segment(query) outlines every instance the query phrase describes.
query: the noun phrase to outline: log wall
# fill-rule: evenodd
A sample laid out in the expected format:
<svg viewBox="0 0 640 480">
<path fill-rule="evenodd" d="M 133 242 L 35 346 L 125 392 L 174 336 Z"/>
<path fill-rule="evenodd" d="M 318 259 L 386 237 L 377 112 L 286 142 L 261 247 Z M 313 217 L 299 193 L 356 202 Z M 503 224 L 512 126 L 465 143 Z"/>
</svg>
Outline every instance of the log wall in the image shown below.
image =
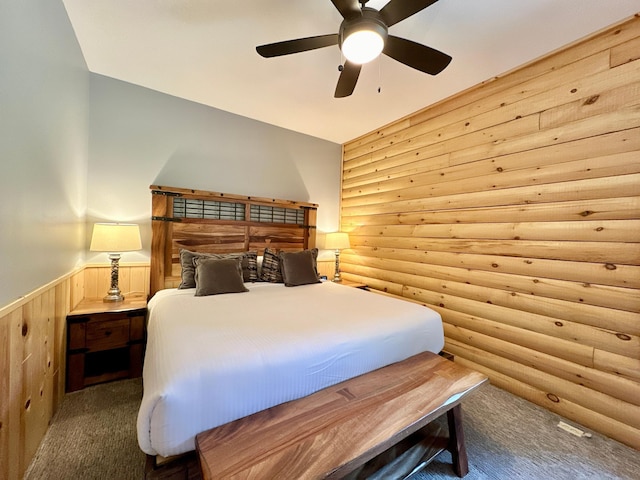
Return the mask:
<svg viewBox="0 0 640 480">
<path fill-rule="evenodd" d="M 373 288 L 420 302 L 442 313 L 447 350 L 456 355 L 456 361 L 488 374 L 494 384 L 640 450 L 640 20 L 638 16 L 348 143 L 343 146 L 341 229 L 349 232 L 353 249 L 341 253 L 341 268 L 345 279 L 365 282 Z"/>
<path fill-rule="evenodd" d="M 0 479 L 21 480 L 65 394 L 66 350 L 66 315 L 84 298 L 99 298 L 105 295 L 110 286 L 110 265 L 87 266 L 87 267 L 68 274 L 46 285 L 15 302 L 0 309 Z M 149 292 L 149 265 L 121 265 L 119 285 L 124 292 Z"/>
</svg>

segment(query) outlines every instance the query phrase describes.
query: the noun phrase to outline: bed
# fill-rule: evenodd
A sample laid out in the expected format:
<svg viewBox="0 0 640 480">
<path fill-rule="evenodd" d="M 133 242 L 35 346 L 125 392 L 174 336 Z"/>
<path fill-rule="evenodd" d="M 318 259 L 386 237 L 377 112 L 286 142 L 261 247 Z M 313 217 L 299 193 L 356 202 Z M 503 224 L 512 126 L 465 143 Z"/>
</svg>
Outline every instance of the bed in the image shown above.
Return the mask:
<svg viewBox="0 0 640 480">
<path fill-rule="evenodd" d="M 166 214 L 177 212 L 169 204 L 160 209 L 154 204 L 154 212 L 162 210 L 164 215 L 155 217 L 151 269 L 162 270 L 154 285 L 171 288 L 157 288 L 149 303 L 147 343 L 143 376 L 144 392 L 137 423 L 139 445 L 147 455 L 169 457 L 195 450 L 195 434 L 284 402 L 305 396 L 323 388 L 425 351 L 440 352 L 444 342 L 440 314 L 420 305 L 330 282 L 319 282 L 316 278 L 290 288 L 282 283 L 247 281 L 246 272 L 239 266 L 243 290 L 236 293 L 201 295 L 205 264 L 221 266 L 221 261 L 196 261 L 201 281 L 195 288 L 175 288 L 182 275 L 181 252 L 198 250 L 213 255 L 239 251 L 263 252 L 279 244 L 287 259 L 307 257 L 315 245 L 314 226 L 271 222 L 256 225 L 254 220 L 230 220 L 240 224 L 246 236 L 241 238 L 234 232 L 230 241 L 228 219 L 190 219 L 197 227 L 169 220 Z M 282 266 L 286 281 L 297 276 L 297 270 L 288 267 Z M 172 203 L 175 198 L 163 186 L 162 201 Z M 186 240 L 182 232 L 190 229 L 198 234 Z M 302 223 L 316 217 L 306 210 Z M 264 199 L 246 198 L 241 201 L 266 203 Z M 189 191 L 188 195 L 206 197 L 201 192 Z M 275 235 L 255 235 L 269 231 Z M 303 233 L 285 233 L 289 229 Z M 316 208 L 307 204 L 299 208 Z"/>
</svg>

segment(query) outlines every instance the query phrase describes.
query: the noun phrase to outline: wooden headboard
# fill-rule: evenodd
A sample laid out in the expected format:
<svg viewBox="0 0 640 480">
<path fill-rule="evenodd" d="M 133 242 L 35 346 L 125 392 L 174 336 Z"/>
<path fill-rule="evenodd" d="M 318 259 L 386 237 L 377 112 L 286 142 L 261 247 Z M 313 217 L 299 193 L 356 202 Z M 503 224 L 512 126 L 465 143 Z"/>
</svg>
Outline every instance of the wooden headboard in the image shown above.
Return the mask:
<svg viewBox="0 0 640 480">
<path fill-rule="evenodd" d="M 260 256 L 265 247 L 281 250 L 292 251 L 315 247 L 316 231 L 317 204 L 246 196 L 152 185 L 152 229 L 150 295 L 161 289 L 178 287 L 180 280 L 180 270 L 179 253 L 180 249 L 206 253 L 226 253 L 244 251 L 257 251 Z"/>
</svg>

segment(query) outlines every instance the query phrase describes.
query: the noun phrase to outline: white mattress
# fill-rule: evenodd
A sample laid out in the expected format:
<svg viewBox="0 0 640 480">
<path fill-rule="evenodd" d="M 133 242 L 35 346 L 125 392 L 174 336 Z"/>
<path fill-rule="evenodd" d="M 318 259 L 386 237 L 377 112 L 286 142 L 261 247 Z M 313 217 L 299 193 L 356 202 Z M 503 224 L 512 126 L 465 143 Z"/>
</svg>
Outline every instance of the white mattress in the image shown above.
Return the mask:
<svg viewBox="0 0 640 480">
<path fill-rule="evenodd" d="M 439 314 L 423 306 L 325 281 L 324 283 L 287 288 L 280 284 L 258 283 L 245 285 L 251 290 L 245 293 L 195 297 L 194 289 L 158 291 L 149 304 L 148 336 L 143 376 L 144 392 L 137 423 L 139 445 L 144 452 L 151 455 L 171 456 L 195 449 L 195 435 L 203 431 L 284 402 L 305 396 L 323 388 L 425 351 L 440 352 L 444 343 L 442 323 Z"/>
</svg>

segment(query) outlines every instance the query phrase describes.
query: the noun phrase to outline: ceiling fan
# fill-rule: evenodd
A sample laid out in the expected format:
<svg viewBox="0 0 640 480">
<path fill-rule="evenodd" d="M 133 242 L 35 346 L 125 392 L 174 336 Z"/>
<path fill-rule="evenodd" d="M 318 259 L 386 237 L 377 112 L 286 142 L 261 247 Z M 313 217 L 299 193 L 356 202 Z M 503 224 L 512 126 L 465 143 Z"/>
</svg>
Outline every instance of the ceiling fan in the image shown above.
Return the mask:
<svg viewBox="0 0 640 480">
<path fill-rule="evenodd" d="M 338 33 L 278 42 L 256 47 L 257 53 L 266 58 L 275 57 L 317 49 L 338 44 L 347 61 L 340 69 L 341 73 L 336 88 L 334 96 L 338 98 L 346 97 L 352 94 L 355 87 L 363 64 L 375 59 L 382 53 L 410 67 L 435 76 L 446 68 L 452 59 L 449 55 L 424 45 L 388 34 L 388 28 L 435 3 L 438 0 L 390 0 L 380 11 L 365 6 L 368 0 L 330 0 L 343 17 Z"/>
</svg>

